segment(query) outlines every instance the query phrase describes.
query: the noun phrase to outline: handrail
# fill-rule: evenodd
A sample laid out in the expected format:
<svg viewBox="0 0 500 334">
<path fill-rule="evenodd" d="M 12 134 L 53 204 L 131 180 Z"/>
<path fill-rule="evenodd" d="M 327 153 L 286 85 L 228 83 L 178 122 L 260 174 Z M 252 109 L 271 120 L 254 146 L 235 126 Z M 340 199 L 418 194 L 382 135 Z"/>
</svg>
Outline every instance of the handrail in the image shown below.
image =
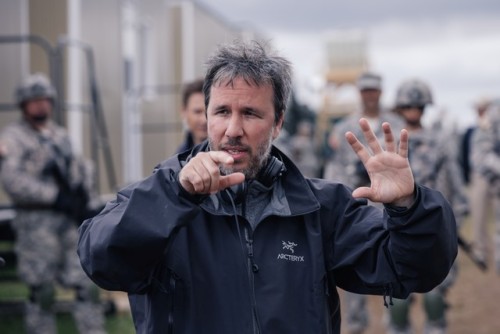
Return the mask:
<svg viewBox="0 0 500 334">
<path fill-rule="evenodd" d="M 88 76 L 88 81 L 91 100 L 91 131 L 96 134 L 91 136 L 92 143 L 91 147 L 93 159 L 97 167 L 99 160 L 99 156 L 96 148 L 99 147 L 103 149 L 103 155 L 108 178 L 108 183 L 111 190 L 116 190 L 117 184 L 113 159 L 111 149 L 109 143 L 109 138 L 107 130 L 106 121 L 103 113 L 102 104 L 96 78 L 96 71 L 93 51 L 90 45 L 78 40 L 72 40 L 65 37 L 60 37 L 57 44 L 56 51 L 62 67 L 62 56 L 65 48 L 76 47 L 82 50 L 86 57 Z M 97 174 L 97 182 L 99 185 L 99 178 Z M 61 86 L 61 91 L 64 89 Z"/>
</svg>

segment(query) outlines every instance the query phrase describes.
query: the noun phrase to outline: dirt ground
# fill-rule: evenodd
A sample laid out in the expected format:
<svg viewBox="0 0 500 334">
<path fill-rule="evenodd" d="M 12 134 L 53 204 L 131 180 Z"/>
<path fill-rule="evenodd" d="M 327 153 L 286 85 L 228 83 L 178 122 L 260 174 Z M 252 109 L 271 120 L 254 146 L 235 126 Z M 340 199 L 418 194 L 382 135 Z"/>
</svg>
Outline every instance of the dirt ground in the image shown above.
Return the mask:
<svg viewBox="0 0 500 334">
<path fill-rule="evenodd" d="M 457 280 L 449 291 L 448 298 L 449 308 L 447 314 L 449 326 L 448 334 L 495 334 L 500 333 L 500 275 L 495 272 L 491 259 L 488 271 L 484 272 L 477 268 L 460 248 L 457 259 L 459 268 Z M 368 303 L 371 319 L 370 326 L 364 334 L 381 334 L 386 333 L 383 300 L 381 296 L 368 296 Z M 411 309 L 411 318 L 414 325 L 415 334 L 423 333 L 423 326 L 425 319 L 422 310 L 421 296 L 418 295 Z M 467 222 L 462 228 L 462 232 L 468 241 L 470 239 L 471 224 Z M 342 327 L 342 334 L 348 334 L 346 330 Z"/>
</svg>

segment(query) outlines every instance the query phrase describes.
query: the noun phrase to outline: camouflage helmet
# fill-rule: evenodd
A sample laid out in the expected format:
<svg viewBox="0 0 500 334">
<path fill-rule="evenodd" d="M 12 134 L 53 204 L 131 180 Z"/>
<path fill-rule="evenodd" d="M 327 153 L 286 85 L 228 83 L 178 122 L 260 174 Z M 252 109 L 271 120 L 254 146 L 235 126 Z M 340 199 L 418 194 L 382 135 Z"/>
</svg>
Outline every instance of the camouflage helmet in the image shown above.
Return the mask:
<svg viewBox="0 0 500 334">
<path fill-rule="evenodd" d="M 40 73 L 36 73 L 27 77 L 24 81 L 16 90 L 15 95 L 17 105 L 22 108 L 23 104 L 28 101 L 33 99 L 44 98 L 49 98 L 53 103 L 56 96 L 56 90 L 45 75 Z"/>
<path fill-rule="evenodd" d="M 428 85 L 425 83 L 417 79 L 412 79 L 404 82 L 400 85 L 397 91 L 396 96 L 396 100 L 395 104 L 396 108 L 407 107 L 413 107 L 422 108 L 428 105 L 433 103 L 432 94 Z"/>
<path fill-rule="evenodd" d="M 357 87 L 360 91 L 367 90 L 377 90 L 381 91 L 382 89 L 382 77 L 379 75 L 375 73 L 369 72 L 363 72 L 358 78 L 356 82 Z"/>
</svg>

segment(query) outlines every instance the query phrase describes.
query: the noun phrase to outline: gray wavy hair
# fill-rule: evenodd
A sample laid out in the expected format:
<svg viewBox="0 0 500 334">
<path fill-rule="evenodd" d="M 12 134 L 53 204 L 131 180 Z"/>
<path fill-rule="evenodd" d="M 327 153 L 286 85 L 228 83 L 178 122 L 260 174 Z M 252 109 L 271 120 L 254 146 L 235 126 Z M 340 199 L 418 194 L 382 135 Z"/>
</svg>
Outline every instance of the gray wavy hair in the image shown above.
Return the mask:
<svg viewBox="0 0 500 334">
<path fill-rule="evenodd" d="M 244 79 L 249 84 L 254 84 L 258 86 L 265 84 L 270 84 L 273 88 L 274 96 L 275 122 L 277 123 L 286 110 L 288 100 L 290 96 L 292 83 L 292 70 L 291 63 L 286 59 L 276 54 L 274 50 L 259 42 L 255 41 L 246 42 L 242 41 L 236 41 L 230 44 L 221 45 L 218 49 L 206 62 L 207 69 L 205 77 L 203 90 L 205 98 L 205 105 L 207 109 L 210 99 L 210 95 L 211 87 L 215 84 L 227 81 L 227 85 L 232 85 L 235 79 L 240 78 Z"/>
</svg>

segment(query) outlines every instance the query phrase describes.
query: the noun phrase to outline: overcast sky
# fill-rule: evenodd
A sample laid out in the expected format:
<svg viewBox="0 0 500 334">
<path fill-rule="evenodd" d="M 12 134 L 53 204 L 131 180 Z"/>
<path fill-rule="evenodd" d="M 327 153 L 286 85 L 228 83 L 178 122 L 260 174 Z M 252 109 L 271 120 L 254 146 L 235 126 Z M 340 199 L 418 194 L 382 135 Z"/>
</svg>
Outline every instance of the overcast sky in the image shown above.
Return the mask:
<svg viewBox="0 0 500 334">
<path fill-rule="evenodd" d="M 363 34 L 367 40 L 370 69 L 380 73 L 384 79 L 383 103 L 387 105 L 392 105 L 396 88 L 401 81 L 410 77 L 417 77 L 427 82 L 433 90 L 436 109 L 445 110 L 450 121 L 458 122 L 457 126 L 462 127 L 474 121 L 474 115 L 471 105 L 477 98 L 487 95 L 500 97 L 500 0 L 425 0 L 415 1 L 381 0 L 376 1 L 362 0 L 343 1 L 325 0 L 296 1 L 292 0 L 253 0 L 240 2 L 232 0 L 198 0 L 212 9 L 230 23 L 255 30 L 268 37 L 281 52 L 293 62 L 298 87 L 315 87 L 320 80 L 325 62 L 325 42 L 331 32 L 354 32 Z M 303 100 L 313 105 L 317 104 L 318 98 L 310 91 L 302 89 L 301 95 Z"/>
</svg>

